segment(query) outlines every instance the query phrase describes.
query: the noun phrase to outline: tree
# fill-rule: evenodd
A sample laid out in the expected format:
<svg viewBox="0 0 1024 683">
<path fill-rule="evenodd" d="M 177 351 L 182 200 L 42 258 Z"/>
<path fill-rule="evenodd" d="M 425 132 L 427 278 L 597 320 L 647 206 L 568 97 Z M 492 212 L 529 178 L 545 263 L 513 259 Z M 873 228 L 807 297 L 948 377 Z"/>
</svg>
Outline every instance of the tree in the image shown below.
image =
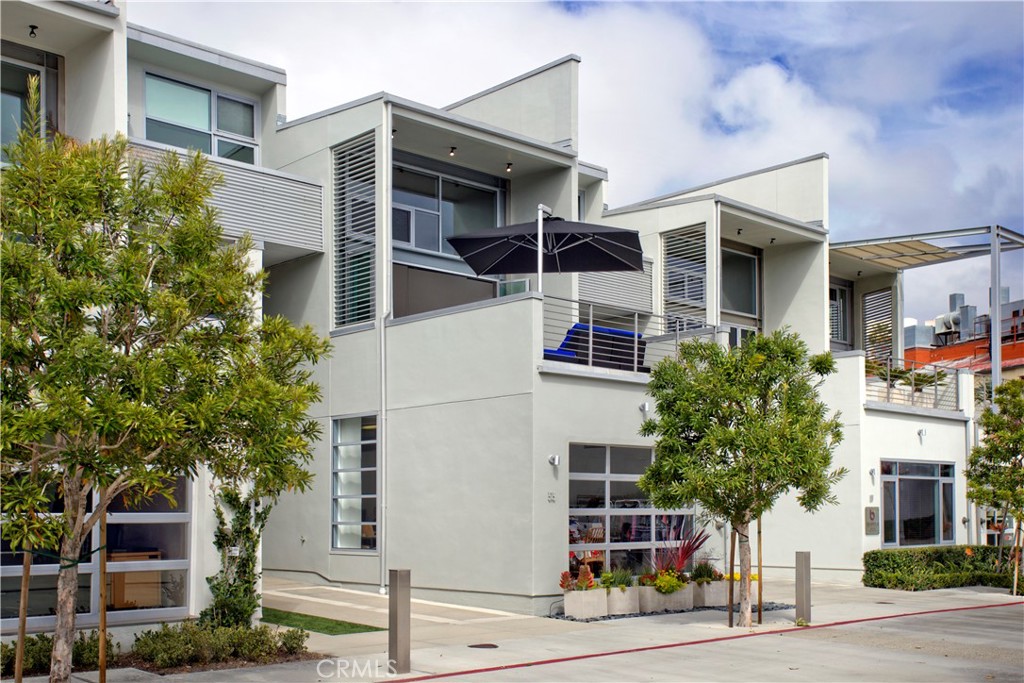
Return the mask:
<svg viewBox="0 0 1024 683">
<path fill-rule="evenodd" d="M 1003 382 L 995 390 L 994 404 L 986 407 L 979 420 L 984 433 L 984 441 L 973 449 L 969 457 L 967 470 L 968 488 L 967 497 L 976 503 L 1002 511 L 1003 520 L 1009 514 L 1015 519 L 1018 530 L 1024 515 L 1024 377 Z M 1015 534 L 1015 547 L 1020 545 L 1020 532 Z"/>
<path fill-rule="evenodd" d="M 751 624 L 749 525 L 791 489 L 799 490 L 798 503 L 809 512 L 836 501 L 831 487 L 847 473 L 843 468 L 832 470 L 832 452 L 843 436 L 837 415 L 830 417 L 817 392 L 823 377 L 836 370 L 831 354 L 812 356 L 797 335 L 780 330 L 768 336 L 755 336 L 740 347 L 727 350 L 713 341 L 691 340 L 680 345 L 678 359 L 665 358 L 652 372 L 649 390 L 656 403 L 656 417 L 643 422 L 641 434 L 656 437 L 655 460 L 638 482 L 656 506 L 669 509 L 699 503 L 710 516 L 728 520 L 738 535 L 740 555 L 740 627 Z"/>
<path fill-rule="evenodd" d="M 83 144 L 57 134 L 50 141 L 34 134 L 31 120 L 7 151 L 9 162 L 0 179 L 2 242 L 0 257 L 0 408 L 0 479 L 4 500 L 3 534 L 15 548 L 54 548 L 60 556 L 51 680 L 66 681 L 70 675 L 80 552 L 87 537 L 116 496 L 135 504 L 156 495 L 171 499 L 174 477 L 193 475 L 204 465 L 217 474 L 233 468 L 302 489 L 310 480 L 298 472 L 311 456 L 310 441 L 318 435 L 315 423 L 304 419 L 272 420 L 273 414 L 319 400 L 319 389 L 300 366 L 320 360 L 328 344 L 308 328 L 298 329 L 277 318 L 257 319 L 254 306 L 265 276 L 249 267 L 250 238 L 225 245 L 214 211 L 206 205 L 216 181 L 205 157 L 169 155 L 150 173 L 132 159 L 123 136 Z M 57 496 L 59 513 L 32 518 L 30 501 Z"/>
</svg>

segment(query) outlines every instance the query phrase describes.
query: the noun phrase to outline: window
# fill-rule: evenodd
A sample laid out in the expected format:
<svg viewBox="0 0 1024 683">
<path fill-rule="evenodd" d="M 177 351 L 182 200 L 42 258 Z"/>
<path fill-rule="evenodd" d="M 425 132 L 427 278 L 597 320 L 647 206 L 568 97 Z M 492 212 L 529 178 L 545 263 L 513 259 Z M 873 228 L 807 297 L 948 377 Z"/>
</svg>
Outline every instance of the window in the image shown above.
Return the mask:
<svg viewBox="0 0 1024 683">
<path fill-rule="evenodd" d="M 157 618 L 179 619 L 187 616 L 190 574 L 191 517 L 189 495 L 190 481 L 180 476 L 175 483 L 172 502 L 160 495 L 134 506 L 123 496 L 116 497 L 108 507 L 107 543 L 107 609 L 112 624 L 133 623 L 140 610 L 159 610 Z M 52 629 L 57 575 L 60 569 L 56 549 L 34 552 L 29 601 L 30 627 L 40 629 Z M 85 622 L 94 623 L 99 610 L 98 553 L 102 551 L 98 524 L 85 540 L 80 558 L 77 610 Z M 2 596 L 4 629 L 17 617 L 23 554 L 12 552 L 6 540 L 0 553 L 0 592 Z M 61 512 L 60 500 L 54 500 L 48 509 L 53 513 Z M 88 504 L 90 509 L 95 500 L 90 497 Z"/>
<path fill-rule="evenodd" d="M 722 310 L 756 318 L 759 314 L 758 279 L 758 260 L 756 255 L 743 253 L 723 248 L 721 256 L 722 262 Z"/>
<path fill-rule="evenodd" d="M 377 546 L 377 471 L 376 416 L 334 419 L 332 428 L 332 549 L 357 549 L 374 550 Z"/>
<path fill-rule="evenodd" d="M 251 164 L 256 163 L 255 116 L 255 104 L 203 88 L 148 74 L 146 78 L 146 139 L 178 147 L 194 149 L 223 158 Z"/>
<path fill-rule="evenodd" d="M 28 115 L 29 78 L 35 75 L 39 80 L 40 110 L 40 134 L 50 134 L 58 129 L 58 113 L 60 56 L 16 44 L 3 41 L 0 46 L 4 60 L 0 66 L 0 142 L 4 145 L 14 142 Z M 6 162 L 5 153 L 1 161 Z"/>
<path fill-rule="evenodd" d="M 569 567 L 587 563 L 598 574 L 605 569 L 625 567 L 636 573 L 646 564 L 650 564 L 652 551 L 678 541 L 694 527 L 693 510 L 664 511 L 654 508 L 637 484 L 640 476 L 653 461 L 653 451 L 649 448 L 572 444 L 569 450 Z"/>
<path fill-rule="evenodd" d="M 954 511 L 954 464 L 899 461 L 881 461 L 881 474 L 883 505 L 883 545 L 899 546 L 930 545 L 945 543 L 953 543 L 955 539 Z"/>
<path fill-rule="evenodd" d="M 851 287 L 849 283 L 832 282 L 829 287 L 829 306 L 830 336 L 833 350 L 847 350 L 852 348 L 852 339 L 851 330 L 852 324 Z"/>
<path fill-rule="evenodd" d="M 482 177 L 472 181 L 462 177 L 459 169 L 447 169 L 442 173 L 396 163 L 393 174 L 392 231 L 394 242 L 424 251 L 452 255 L 457 254 L 445 238 L 498 226 L 500 221 L 498 180 Z"/>
</svg>

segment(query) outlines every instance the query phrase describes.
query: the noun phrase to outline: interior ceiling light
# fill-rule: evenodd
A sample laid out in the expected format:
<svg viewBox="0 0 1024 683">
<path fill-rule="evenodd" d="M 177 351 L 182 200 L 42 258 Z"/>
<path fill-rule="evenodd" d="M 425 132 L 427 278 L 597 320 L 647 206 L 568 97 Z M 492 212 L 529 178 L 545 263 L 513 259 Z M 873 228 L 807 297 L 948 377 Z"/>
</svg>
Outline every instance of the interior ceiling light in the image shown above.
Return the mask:
<svg viewBox="0 0 1024 683">
<path fill-rule="evenodd" d="M 30 25 L 29 28 L 30 28 L 29 37 L 34 38 L 37 36 L 36 30 L 38 29 L 38 25 Z"/>
<path fill-rule="evenodd" d="M 455 146 L 451 146 L 453 147 L 450 147 L 449 155 L 450 157 L 454 157 L 456 153 L 457 148 Z"/>
</svg>

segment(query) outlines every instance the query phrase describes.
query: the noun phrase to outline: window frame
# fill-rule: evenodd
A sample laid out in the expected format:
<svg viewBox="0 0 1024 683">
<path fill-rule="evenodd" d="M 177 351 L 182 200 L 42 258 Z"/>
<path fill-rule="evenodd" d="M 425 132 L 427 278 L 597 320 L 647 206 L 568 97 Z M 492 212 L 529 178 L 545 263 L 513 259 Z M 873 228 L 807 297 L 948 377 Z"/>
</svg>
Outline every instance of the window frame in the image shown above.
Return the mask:
<svg viewBox="0 0 1024 683">
<path fill-rule="evenodd" d="M 697 515 L 695 507 L 673 509 L 661 509 L 653 506 L 648 499 L 646 506 L 633 508 L 613 504 L 611 493 L 613 483 L 637 483 L 642 475 L 614 472 L 612 457 L 614 448 L 649 451 L 650 463 L 654 463 L 654 448 L 645 445 L 605 444 L 585 442 L 573 442 L 568 445 L 567 510 L 567 530 L 571 532 L 571 522 L 574 518 L 589 517 L 603 517 L 604 541 L 599 543 L 571 543 L 567 534 L 567 547 L 569 555 L 600 551 L 605 559 L 603 571 L 608 571 L 612 553 L 618 551 L 641 551 L 645 554 L 644 564 L 649 563 L 650 555 L 662 548 L 678 546 L 679 540 L 661 540 L 657 539 L 658 517 L 669 516 L 690 517 L 682 523 L 681 529 L 696 528 Z M 611 524 L 614 519 L 624 517 L 647 517 L 650 539 L 645 541 L 613 541 L 611 530 L 620 526 Z M 573 481 L 602 482 L 604 489 L 603 506 L 590 508 L 575 506 L 569 490 Z M 572 472 L 572 452 L 575 447 L 604 448 L 604 472 Z"/>
<path fill-rule="evenodd" d="M 843 280 L 839 280 L 832 278 L 828 284 L 829 296 L 828 302 L 829 318 L 829 334 L 830 344 L 834 346 L 834 350 L 852 350 L 854 345 L 853 322 L 853 286 L 851 282 Z M 845 333 L 844 337 L 833 337 L 833 318 L 832 291 L 845 292 L 845 310 L 840 310 L 841 326 Z"/>
<path fill-rule="evenodd" d="M 721 287 L 721 294 L 719 306 L 721 312 L 751 321 L 755 321 L 755 325 L 750 326 L 760 330 L 762 299 L 762 288 L 761 277 L 762 273 L 761 254 L 748 252 L 737 248 L 722 246 L 720 252 L 733 254 L 750 259 L 754 264 L 753 279 L 754 311 L 753 313 L 726 308 L 724 304 L 725 274 L 724 264 L 718 277 Z"/>
<path fill-rule="evenodd" d="M 393 213 L 396 208 L 409 214 L 409 241 L 396 239 L 392 231 L 392 244 L 398 246 L 399 250 L 439 257 L 461 263 L 462 259 L 458 254 L 444 251 L 445 242 L 443 217 L 444 185 L 446 181 L 493 193 L 494 197 L 494 227 L 504 226 L 505 198 L 506 187 L 501 183 L 501 178 L 495 177 L 492 185 L 458 174 L 459 168 L 445 164 L 443 168 L 435 168 L 409 160 L 392 160 L 390 181 L 392 192 L 389 220 L 393 220 Z M 434 178 L 437 190 L 436 198 L 438 205 L 437 210 L 423 208 L 401 203 L 394 198 L 394 179 L 399 168 Z M 437 217 L 439 245 L 439 250 L 434 250 L 416 246 L 416 236 L 415 219 L 417 212 L 427 213 Z"/>
<path fill-rule="evenodd" d="M 183 505 L 178 508 L 182 512 L 107 512 L 107 524 L 185 524 L 186 554 L 185 558 L 118 562 L 107 561 L 107 575 L 129 573 L 184 572 L 184 585 L 183 604 L 178 606 L 107 610 L 108 624 L 115 625 L 177 621 L 188 617 L 193 603 L 193 577 L 196 570 L 193 564 L 196 554 L 197 543 L 204 542 L 195 538 L 193 520 L 196 482 L 185 476 Z M 89 533 L 93 552 L 86 561 L 79 563 L 79 577 L 89 576 L 89 600 L 87 609 L 76 614 L 76 623 L 85 627 L 96 626 L 99 616 L 99 562 L 96 551 L 100 549 L 100 529 L 97 523 Z M 52 631 L 56 623 L 55 615 L 28 617 L 27 624 L 30 632 Z M 31 577 L 59 575 L 60 563 L 38 564 L 32 563 Z M 0 578 L 22 577 L 22 564 L 0 566 Z M 17 629 L 17 616 L 0 620 L 0 627 L 5 632 Z M 92 505 L 96 506 L 98 493 L 92 493 Z"/>
<path fill-rule="evenodd" d="M 956 463 L 951 461 L 885 459 L 879 461 L 881 509 L 881 517 L 882 527 L 880 537 L 882 548 L 907 548 L 946 545 L 956 545 Z M 935 541 L 930 543 L 903 543 L 899 527 L 900 517 L 900 483 L 902 479 L 934 482 L 936 494 L 935 511 L 936 520 Z M 893 483 L 895 492 L 893 515 L 896 526 L 894 530 L 895 541 L 887 542 L 885 524 L 887 503 L 885 495 L 885 485 L 888 481 Z M 945 540 L 942 526 L 945 497 L 945 489 L 947 484 L 952 487 L 952 498 L 950 510 L 951 530 L 951 539 Z M 937 467 L 938 475 L 922 475 L 900 474 L 900 465 L 933 465 Z M 885 463 L 892 463 L 894 474 L 883 474 Z M 952 467 L 952 475 L 942 476 L 943 467 Z"/>
<path fill-rule="evenodd" d="M 149 138 L 149 120 L 204 134 L 210 135 L 210 152 L 205 154 L 218 160 L 252 166 L 260 166 L 260 126 L 261 116 L 260 103 L 258 99 L 219 89 L 205 82 L 173 76 L 160 71 L 147 69 L 143 75 L 143 138 L 152 143 L 176 149 L 188 149 Z M 208 129 L 199 129 L 153 115 L 148 111 L 147 102 L 148 83 L 151 77 L 182 86 L 204 91 L 209 95 L 210 112 Z M 221 98 L 253 107 L 253 134 L 252 138 L 225 130 L 219 127 L 218 103 Z M 253 149 L 253 163 L 241 161 L 222 156 L 218 152 L 219 141 L 224 141 L 244 145 Z"/>
<path fill-rule="evenodd" d="M 330 462 L 331 473 L 330 482 L 329 534 L 328 545 L 331 554 L 380 555 L 380 537 L 378 531 L 380 527 L 380 462 L 379 437 L 380 421 L 377 412 L 333 416 L 331 419 Z M 339 547 L 334 544 L 334 529 L 339 526 L 363 526 L 369 523 L 361 521 L 357 522 L 335 522 L 335 510 L 336 500 L 364 500 L 369 498 L 374 500 L 375 520 L 371 523 L 374 530 L 374 548 L 352 547 Z M 336 468 L 334 451 L 337 446 L 363 446 L 367 444 L 374 444 L 374 467 Z M 334 486 L 335 473 L 360 473 L 374 471 L 374 493 L 368 494 L 360 489 L 360 494 L 336 494 Z M 374 418 L 374 438 L 370 440 L 361 440 L 357 444 L 336 439 L 335 424 L 343 420 L 362 420 L 369 417 Z"/>
</svg>

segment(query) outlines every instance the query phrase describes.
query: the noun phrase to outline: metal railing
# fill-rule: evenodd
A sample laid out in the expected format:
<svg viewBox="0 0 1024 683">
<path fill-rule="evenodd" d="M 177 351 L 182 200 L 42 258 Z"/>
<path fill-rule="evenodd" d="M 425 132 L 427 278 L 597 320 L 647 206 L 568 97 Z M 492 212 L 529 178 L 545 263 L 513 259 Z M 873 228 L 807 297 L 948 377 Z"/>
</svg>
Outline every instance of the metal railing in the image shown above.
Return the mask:
<svg viewBox="0 0 1024 683">
<path fill-rule="evenodd" d="M 957 411 L 961 409 L 959 398 L 959 369 L 895 358 L 876 359 L 868 357 L 865 364 L 866 400 L 892 404 Z"/>
<path fill-rule="evenodd" d="M 607 308 L 592 304 L 545 295 L 544 300 L 544 318 L 543 341 L 545 360 L 588 366 L 646 373 L 663 358 L 676 355 L 679 343 L 689 338 L 700 336 L 713 337 L 713 329 L 700 320 L 682 316 L 664 317 L 642 312 L 622 313 L 610 313 Z"/>
</svg>

